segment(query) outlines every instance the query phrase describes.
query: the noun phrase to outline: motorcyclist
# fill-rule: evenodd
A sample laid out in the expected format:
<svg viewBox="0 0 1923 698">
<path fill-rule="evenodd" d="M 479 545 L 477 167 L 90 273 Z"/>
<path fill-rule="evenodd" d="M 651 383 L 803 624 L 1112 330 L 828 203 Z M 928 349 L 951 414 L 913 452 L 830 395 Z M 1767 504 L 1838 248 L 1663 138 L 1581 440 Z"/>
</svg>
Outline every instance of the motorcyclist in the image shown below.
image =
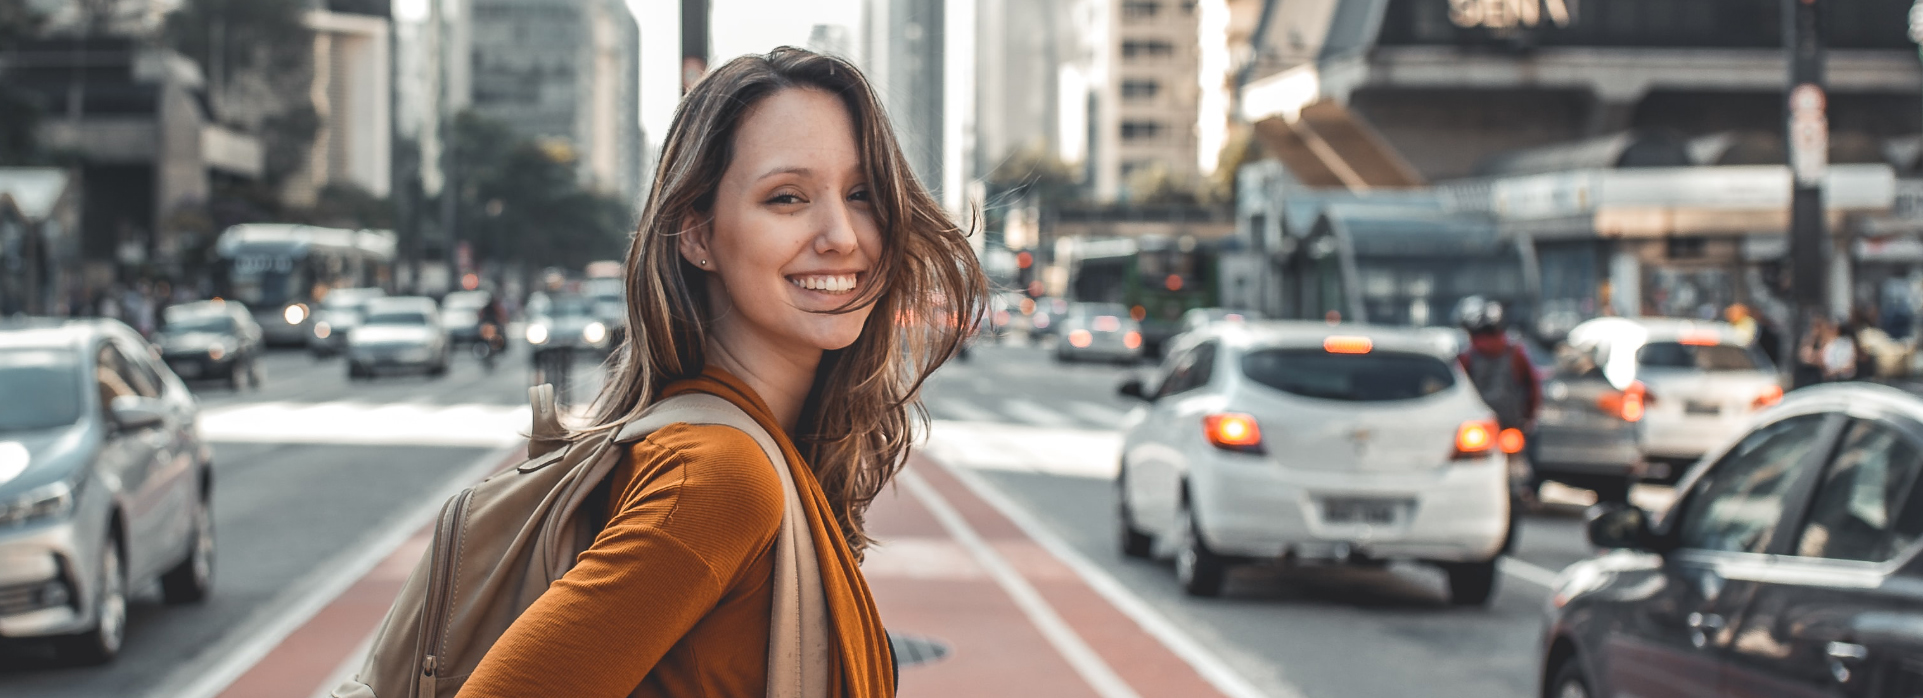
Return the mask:
<svg viewBox="0 0 1923 698">
<path fill-rule="evenodd" d="M 1533 467 L 1533 446 L 1536 421 L 1541 399 L 1540 385 L 1533 367 L 1522 347 L 1511 340 L 1506 332 L 1503 309 L 1499 302 L 1470 297 L 1459 306 L 1460 325 L 1469 335 L 1469 345 L 1458 357 L 1458 361 L 1490 408 L 1495 412 L 1499 429 L 1517 429 L 1524 435 L 1525 455 L 1531 464 L 1524 493 L 1534 493 L 1540 484 Z"/>
<path fill-rule="evenodd" d="M 478 309 L 478 321 L 481 340 L 485 349 L 484 358 L 491 368 L 493 356 L 505 350 L 506 346 L 506 334 L 507 314 L 500 298 L 497 294 L 490 294 L 488 301 Z"/>
</svg>

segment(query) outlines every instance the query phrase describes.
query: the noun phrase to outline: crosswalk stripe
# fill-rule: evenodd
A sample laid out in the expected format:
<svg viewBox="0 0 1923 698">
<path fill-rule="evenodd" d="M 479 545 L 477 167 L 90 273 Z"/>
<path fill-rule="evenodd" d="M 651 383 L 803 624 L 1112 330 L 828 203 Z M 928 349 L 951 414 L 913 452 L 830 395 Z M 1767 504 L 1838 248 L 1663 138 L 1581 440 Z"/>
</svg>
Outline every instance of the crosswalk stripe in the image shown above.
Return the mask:
<svg viewBox="0 0 1923 698">
<path fill-rule="evenodd" d="M 1003 401 L 1004 411 L 1009 415 L 1019 420 L 1039 426 L 1052 427 L 1066 427 L 1075 426 L 1074 421 L 1056 411 L 1024 398 L 1016 398 Z"/>
<path fill-rule="evenodd" d="M 953 417 L 959 421 L 972 422 L 997 422 L 1004 421 L 1001 415 L 981 408 L 966 400 L 938 398 L 928 401 L 936 418 L 947 416 Z"/>
<path fill-rule="evenodd" d="M 376 404 L 342 401 L 321 403 L 269 402 L 206 407 L 199 417 L 199 428 L 205 439 L 215 442 L 296 443 L 364 445 L 500 446 L 519 442 L 531 421 L 528 407 L 483 404 L 429 405 L 414 403 Z"/>
<path fill-rule="evenodd" d="M 1096 426 L 1112 428 L 1118 427 L 1126 416 L 1126 412 L 1095 403 L 1076 401 L 1068 404 L 1068 410 L 1076 416 Z"/>
</svg>

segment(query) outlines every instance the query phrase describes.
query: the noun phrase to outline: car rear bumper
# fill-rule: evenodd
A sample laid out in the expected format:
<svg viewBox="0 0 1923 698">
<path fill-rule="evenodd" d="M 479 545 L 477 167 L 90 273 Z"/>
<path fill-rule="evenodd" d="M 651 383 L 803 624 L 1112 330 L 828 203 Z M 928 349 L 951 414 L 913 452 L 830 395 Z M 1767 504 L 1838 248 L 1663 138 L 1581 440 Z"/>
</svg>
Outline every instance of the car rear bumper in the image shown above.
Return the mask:
<svg viewBox="0 0 1923 698">
<path fill-rule="evenodd" d="M 362 367 L 370 369 L 399 368 L 425 369 L 437 366 L 440 358 L 431 347 L 404 347 L 406 348 L 349 349 L 348 360 Z"/>
<path fill-rule="evenodd" d="M 1414 559 L 1436 561 L 1485 561 L 1497 556 L 1509 534 L 1510 504 L 1506 458 L 1498 455 L 1471 461 L 1460 461 L 1421 471 L 1383 472 L 1318 471 L 1284 468 L 1266 460 L 1225 453 L 1190 474 L 1197 521 L 1206 542 L 1219 554 L 1256 558 L 1334 559 L 1355 555 L 1378 559 Z M 1395 515 L 1387 521 L 1338 520 L 1333 507 L 1358 506 L 1393 509 Z"/>
</svg>

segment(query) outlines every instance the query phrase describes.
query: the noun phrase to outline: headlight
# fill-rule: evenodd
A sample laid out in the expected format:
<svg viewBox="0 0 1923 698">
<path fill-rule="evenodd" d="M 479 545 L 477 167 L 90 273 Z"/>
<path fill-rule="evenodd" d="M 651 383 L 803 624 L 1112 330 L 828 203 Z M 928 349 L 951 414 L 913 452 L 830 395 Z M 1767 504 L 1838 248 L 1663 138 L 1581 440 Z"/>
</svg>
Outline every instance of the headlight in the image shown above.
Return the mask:
<svg viewBox="0 0 1923 698">
<path fill-rule="evenodd" d="M 286 322 L 291 325 L 296 325 L 300 324 L 307 318 L 308 312 L 307 308 L 301 304 L 294 304 L 286 307 L 284 311 L 283 316 Z"/>
<path fill-rule="evenodd" d="M 326 339 L 331 335 L 332 331 L 331 325 L 327 322 L 323 321 L 317 321 L 314 326 L 314 337 L 321 339 Z"/>
<path fill-rule="evenodd" d="M 29 491 L 7 503 L 0 503 L 0 526 L 19 524 L 45 518 L 60 517 L 70 513 L 75 503 L 71 486 L 64 482 L 57 482 Z"/>
<path fill-rule="evenodd" d="M 547 327 L 541 324 L 530 324 L 526 331 L 526 337 L 528 342 L 532 344 L 542 344 L 546 343 L 549 337 L 549 333 Z"/>
<path fill-rule="evenodd" d="M 209 348 L 208 353 L 209 359 L 216 361 L 221 360 L 226 354 L 226 349 L 222 345 L 216 344 Z"/>
<path fill-rule="evenodd" d="M 607 329 L 605 325 L 599 322 L 591 322 L 583 329 L 583 339 L 590 344 L 597 344 L 607 339 L 608 335 Z"/>
</svg>

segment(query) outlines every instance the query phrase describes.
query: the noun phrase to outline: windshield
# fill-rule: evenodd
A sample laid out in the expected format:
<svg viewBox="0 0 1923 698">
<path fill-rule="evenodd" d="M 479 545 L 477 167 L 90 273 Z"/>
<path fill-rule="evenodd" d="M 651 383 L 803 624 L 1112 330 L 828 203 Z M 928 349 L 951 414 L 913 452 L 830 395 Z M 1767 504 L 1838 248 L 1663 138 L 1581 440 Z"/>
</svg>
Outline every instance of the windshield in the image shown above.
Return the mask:
<svg viewBox="0 0 1923 698">
<path fill-rule="evenodd" d="M 231 333 L 234 329 L 234 319 L 223 313 L 206 313 L 177 316 L 170 313 L 164 331 L 171 333 L 205 332 L 216 333 Z"/>
<path fill-rule="evenodd" d="M 475 292 L 473 293 L 460 293 L 450 294 L 444 299 L 442 304 L 443 310 L 471 310 L 480 308 L 488 304 L 488 297 L 486 293 Z"/>
<path fill-rule="evenodd" d="M 1653 342 L 1643 346 L 1637 353 L 1638 362 L 1645 368 L 1669 368 L 1711 371 L 1753 371 L 1768 366 L 1768 359 L 1752 348 L 1731 344 L 1697 345 L 1674 342 Z"/>
<path fill-rule="evenodd" d="M 385 311 L 369 314 L 363 324 L 370 325 L 428 325 L 431 321 L 426 314 L 415 311 Z"/>
<path fill-rule="evenodd" d="M 0 432 L 39 430 L 73 424 L 80 417 L 82 394 L 79 384 L 76 358 L 70 351 L 48 349 L 44 350 L 0 350 L 0 395 L 33 396 L 31 400 L 0 400 Z"/>
<path fill-rule="evenodd" d="M 1077 306 L 1076 310 L 1082 317 L 1108 316 L 1125 317 L 1129 315 L 1128 309 L 1121 304 L 1105 303 L 1089 303 Z"/>
<path fill-rule="evenodd" d="M 348 290 L 338 289 L 329 293 L 321 304 L 321 308 L 334 310 L 359 309 L 382 294 L 359 290 Z"/>
<path fill-rule="evenodd" d="M 551 298 L 547 314 L 552 317 L 572 317 L 591 316 L 593 312 L 593 301 L 585 297 L 577 296 L 556 296 Z"/>
<path fill-rule="evenodd" d="M 306 292 L 302 287 L 297 259 L 289 256 L 267 255 L 249 255 L 235 258 L 230 262 L 229 273 L 230 296 L 255 308 L 277 306 L 298 298 Z"/>
<path fill-rule="evenodd" d="M 1371 402 L 1415 399 L 1442 391 L 1454 385 L 1454 374 L 1448 364 L 1435 357 L 1413 353 L 1375 352 L 1364 354 L 1336 354 L 1318 349 L 1268 349 L 1251 352 L 1242 359 L 1242 369 L 1249 378 L 1265 386 L 1300 396 L 1342 401 Z"/>
</svg>

